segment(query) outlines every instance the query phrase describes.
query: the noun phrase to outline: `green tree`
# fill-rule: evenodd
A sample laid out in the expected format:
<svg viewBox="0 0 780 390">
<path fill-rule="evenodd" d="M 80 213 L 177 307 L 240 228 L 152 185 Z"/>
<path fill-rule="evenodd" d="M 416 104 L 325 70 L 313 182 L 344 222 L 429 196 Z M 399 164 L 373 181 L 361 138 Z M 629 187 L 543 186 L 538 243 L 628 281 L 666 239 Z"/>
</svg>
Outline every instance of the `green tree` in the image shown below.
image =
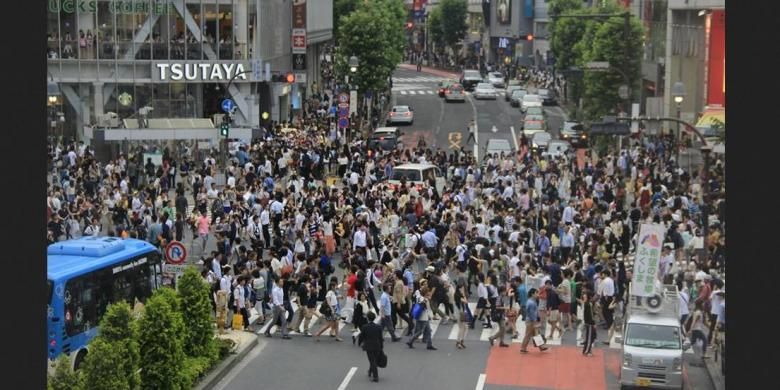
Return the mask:
<svg viewBox="0 0 780 390">
<path fill-rule="evenodd" d="M 182 372 L 185 357 L 183 344 L 184 328 L 183 320 L 179 309 L 180 305 L 176 293 L 170 288 L 157 289 L 147 303 L 143 315 L 139 321 L 139 340 L 141 356 L 140 362 L 142 387 L 146 389 L 155 389 L 178 390 L 184 388 L 186 380 Z"/>
<path fill-rule="evenodd" d="M 466 20 L 468 9 L 468 5 L 466 0 L 441 0 L 437 8 L 441 9 L 441 27 L 445 44 L 450 47 L 453 52 L 457 54 L 457 47 L 466 35 L 468 28 Z"/>
<path fill-rule="evenodd" d="M 577 63 L 581 53 L 575 51 L 575 47 L 584 33 L 589 19 L 565 17 L 560 18 L 553 17 L 549 27 L 550 35 L 550 48 L 556 60 L 555 65 L 557 69 L 566 70 Z M 549 4 L 549 15 L 556 15 L 569 14 L 578 15 L 589 13 L 582 9 L 582 2 L 578 0 L 552 0 Z"/>
<path fill-rule="evenodd" d="M 113 345 L 120 345 L 124 351 L 124 355 L 122 363 L 123 367 L 123 376 L 127 378 L 130 389 L 136 389 L 140 387 L 140 376 L 138 372 L 140 357 L 139 347 L 137 339 L 137 325 L 133 315 L 132 310 L 129 304 L 125 302 L 118 302 L 108 306 L 106 313 L 100 323 L 100 338 Z"/>
<path fill-rule="evenodd" d="M 210 290 L 208 285 L 194 267 L 188 267 L 180 279 L 178 292 L 181 300 L 182 308 L 182 317 L 186 325 L 184 337 L 184 352 L 190 357 L 208 357 L 212 360 L 216 358 L 217 350 L 214 343 L 214 334 L 211 316 Z"/>
<path fill-rule="evenodd" d="M 435 47 L 440 49 L 445 46 L 444 38 L 445 34 L 442 28 L 442 12 L 440 7 L 435 7 L 429 14 L 427 20 L 431 43 L 433 43 Z"/>
<path fill-rule="evenodd" d="M 357 84 L 360 90 L 377 90 L 384 89 L 390 76 L 396 67 L 401 62 L 405 41 L 403 26 L 405 19 L 406 12 L 401 1 L 393 0 L 373 0 L 361 4 L 350 14 L 341 18 L 341 24 L 337 38 L 336 65 L 337 73 L 342 75 L 350 73 L 347 61 L 350 56 L 356 56 L 359 60 L 359 66 L 354 77 L 350 76 L 353 83 Z"/>
<path fill-rule="evenodd" d="M 340 24 L 340 19 L 344 16 L 351 14 L 355 10 L 362 0 L 333 0 L 333 35 L 337 37 Z"/>
<path fill-rule="evenodd" d="M 62 353 L 58 359 L 57 359 L 53 375 L 48 376 L 47 388 L 51 390 L 79 390 L 83 389 L 83 383 L 79 373 L 82 371 L 74 372 L 71 368 L 71 362 L 69 357 Z"/>
<path fill-rule="evenodd" d="M 581 65 L 593 61 L 608 61 L 612 67 L 622 71 L 596 72 L 585 72 L 584 79 L 584 105 L 585 117 L 593 119 L 612 112 L 616 112 L 617 105 L 625 102 L 618 94 L 619 87 L 627 82 L 620 72 L 624 72 L 630 83 L 629 88 L 635 91 L 635 85 L 639 78 L 641 67 L 641 57 L 643 37 L 643 29 L 639 21 L 634 17 L 629 18 L 628 32 L 626 32 L 625 21 L 624 17 L 613 17 L 591 24 L 579 45 L 583 51 Z M 613 13 L 624 12 L 623 8 L 612 2 L 608 2 L 597 11 L 603 13 Z"/>
<path fill-rule="evenodd" d="M 126 359 L 128 351 L 124 343 L 119 342 L 113 343 L 102 337 L 98 336 L 89 343 L 89 352 L 85 357 L 83 369 L 84 381 L 84 385 L 86 389 L 95 390 L 131 390 L 130 378 L 127 375 L 126 368 L 127 366 Z"/>
</svg>

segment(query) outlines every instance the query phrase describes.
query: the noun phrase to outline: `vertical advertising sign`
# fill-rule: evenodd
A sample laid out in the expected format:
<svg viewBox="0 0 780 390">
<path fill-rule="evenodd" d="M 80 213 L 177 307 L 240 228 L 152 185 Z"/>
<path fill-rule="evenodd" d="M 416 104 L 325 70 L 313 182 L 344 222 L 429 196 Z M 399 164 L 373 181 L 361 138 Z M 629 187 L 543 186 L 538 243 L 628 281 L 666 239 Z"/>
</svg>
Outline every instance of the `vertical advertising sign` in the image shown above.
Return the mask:
<svg viewBox="0 0 780 390">
<path fill-rule="evenodd" d="M 511 8 L 512 0 L 496 0 L 496 18 L 499 24 L 507 25 L 511 24 L 511 15 L 512 11 Z"/>
<path fill-rule="evenodd" d="M 634 264 L 631 295 L 645 297 L 653 296 L 655 292 L 655 283 L 659 269 L 661 250 L 664 238 L 664 227 L 659 224 L 642 224 L 638 238 L 638 244 Z"/>
<path fill-rule="evenodd" d="M 293 28 L 306 28 L 306 16 L 307 18 L 306 9 L 306 0 L 294 0 L 293 5 L 293 13 L 292 11 L 293 18 L 292 22 Z"/>
<path fill-rule="evenodd" d="M 296 83 L 306 83 L 306 63 L 307 39 L 306 20 L 307 16 L 306 7 L 306 0 L 294 0 L 292 7 L 292 42 L 293 64 L 293 68 L 296 72 Z M 303 78 L 298 76 L 303 74 Z"/>
<path fill-rule="evenodd" d="M 714 10 L 710 16 L 710 30 L 707 90 L 707 105 L 721 105 L 725 107 L 725 10 Z"/>
</svg>

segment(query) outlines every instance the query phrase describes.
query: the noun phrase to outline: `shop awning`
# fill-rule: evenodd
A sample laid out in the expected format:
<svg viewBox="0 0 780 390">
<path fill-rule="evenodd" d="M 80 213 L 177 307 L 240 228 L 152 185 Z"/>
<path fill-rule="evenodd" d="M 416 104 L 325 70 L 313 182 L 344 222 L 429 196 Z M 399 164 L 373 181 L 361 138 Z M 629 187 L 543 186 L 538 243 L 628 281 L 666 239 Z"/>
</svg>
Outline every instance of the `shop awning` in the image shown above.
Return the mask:
<svg viewBox="0 0 780 390">
<path fill-rule="evenodd" d="M 714 120 L 718 120 L 725 125 L 725 109 L 721 108 L 707 108 L 703 113 L 696 125 L 696 127 L 711 127 Z"/>
</svg>

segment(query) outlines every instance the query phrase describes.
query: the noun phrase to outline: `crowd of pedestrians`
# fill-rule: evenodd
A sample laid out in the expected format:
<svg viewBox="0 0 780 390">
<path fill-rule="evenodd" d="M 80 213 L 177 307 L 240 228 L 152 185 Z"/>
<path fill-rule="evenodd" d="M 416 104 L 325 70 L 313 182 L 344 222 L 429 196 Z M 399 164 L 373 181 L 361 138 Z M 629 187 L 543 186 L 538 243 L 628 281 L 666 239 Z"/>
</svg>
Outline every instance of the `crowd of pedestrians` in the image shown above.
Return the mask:
<svg viewBox="0 0 780 390">
<path fill-rule="evenodd" d="M 724 322 L 725 188 L 723 163 L 714 161 L 706 183 L 701 172 L 686 172 L 675 164 L 669 138 L 649 138 L 603 156 L 581 160 L 571 154 L 551 159 L 532 153 L 486 156 L 480 162 L 464 150 L 441 151 L 425 147 L 393 151 L 367 150 L 360 136 L 339 133 L 328 113 L 321 109 L 294 123 L 277 125 L 264 136 L 240 148 L 227 166 L 224 186 L 216 183 L 221 169 L 214 156 L 198 161 L 166 151 L 161 166 L 140 159 L 138 154 L 97 162 L 91 148 L 81 143 L 50 146 L 50 173 L 47 203 L 48 243 L 88 234 L 143 238 L 159 247 L 190 234 L 204 279 L 213 287 L 215 313 L 225 309 L 243 315 L 243 327 L 249 329 L 250 308 L 261 315 L 256 327 L 273 320 L 284 340 L 297 332 L 317 339 L 325 333 L 340 342 L 339 325 L 346 322 L 354 332 L 353 343 L 362 341 L 360 330 L 373 321 L 390 334 L 391 341 L 404 340 L 410 349 L 421 335 L 428 350 L 435 350 L 430 321 L 454 322 L 458 327 L 456 348 L 466 348 L 465 334 L 478 326 L 496 329 L 489 342 L 507 348 L 506 339 L 521 338 L 524 353 L 532 342 L 544 350 L 542 339 L 583 327 L 583 354 L 590 355 L 598 324 L 613 332 L 619 323 L 631 276 L 635 238 L 642 223 L 662 224 L 667 232 L 658 278 L 677 285 L 686 299 L 683 319 L 692 339 L 704 348 Z M 437 165 L 447 177 L 446 189 L 437 193 L 434 183 L 420 188 L 404 181 L 393 189 L 379 179 L 392 175 L 393 167 L 406 162 L 428 162 Z M 702 221 L 702 206 L 709 205 L 710 220 Z M 527 323 L 521 336 L 516 326 L 518 318 Z M 310 328 L 317 318 L 322 324 L 318 330 Z M 208 251 L 208 242 L 216 243 L 216 250 Z M 474 313 L 467 303 L 476 301 Z"/>
</svg>

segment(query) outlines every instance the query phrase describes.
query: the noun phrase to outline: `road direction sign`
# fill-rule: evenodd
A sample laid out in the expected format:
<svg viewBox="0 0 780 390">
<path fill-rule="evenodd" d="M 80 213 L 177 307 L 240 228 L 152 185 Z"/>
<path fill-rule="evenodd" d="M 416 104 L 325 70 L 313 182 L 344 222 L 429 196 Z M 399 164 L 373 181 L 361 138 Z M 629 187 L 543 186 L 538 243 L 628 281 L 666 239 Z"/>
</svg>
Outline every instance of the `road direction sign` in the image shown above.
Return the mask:
<svg viewBox="0 0 780 390">
<path fill-rule="evenodd" d="M 227 113 L 231 113 L 235 110 L 236 106 L 235 102 L 231 99 L 224 99 L 221 105 L 222 110 Z"/>
<path fill-rule="evenodd" d="M 339 118 L 338 123 L 339 128 L 347 128 L 349 125 L 349 119 L 345 117 L 341 117 L 343 118 Z"/>
<path fill-rule="evenodd" d="M 186 269 L 187 265 L 179 264 L 164 264 L 163 267 L 163 272 L 165 273 L 169 273 L 177 275 L 182 275 Z"/>
<path fill-rule="evenodd" d="M 178 241 L 172 241 L 166 246 L 165 251 L 166 262 L 170 264 L 182 264 L 186 261 L 187 255 L 186 249 L 182 243 Z"/>
<path fill-rule="evenodd" d="M 339 96 L 338 101 L 339 99 L 339 103 L 348 103 L 349 101 L 349 95 L 346 93 L 341 93 Z"/>
</svg>

